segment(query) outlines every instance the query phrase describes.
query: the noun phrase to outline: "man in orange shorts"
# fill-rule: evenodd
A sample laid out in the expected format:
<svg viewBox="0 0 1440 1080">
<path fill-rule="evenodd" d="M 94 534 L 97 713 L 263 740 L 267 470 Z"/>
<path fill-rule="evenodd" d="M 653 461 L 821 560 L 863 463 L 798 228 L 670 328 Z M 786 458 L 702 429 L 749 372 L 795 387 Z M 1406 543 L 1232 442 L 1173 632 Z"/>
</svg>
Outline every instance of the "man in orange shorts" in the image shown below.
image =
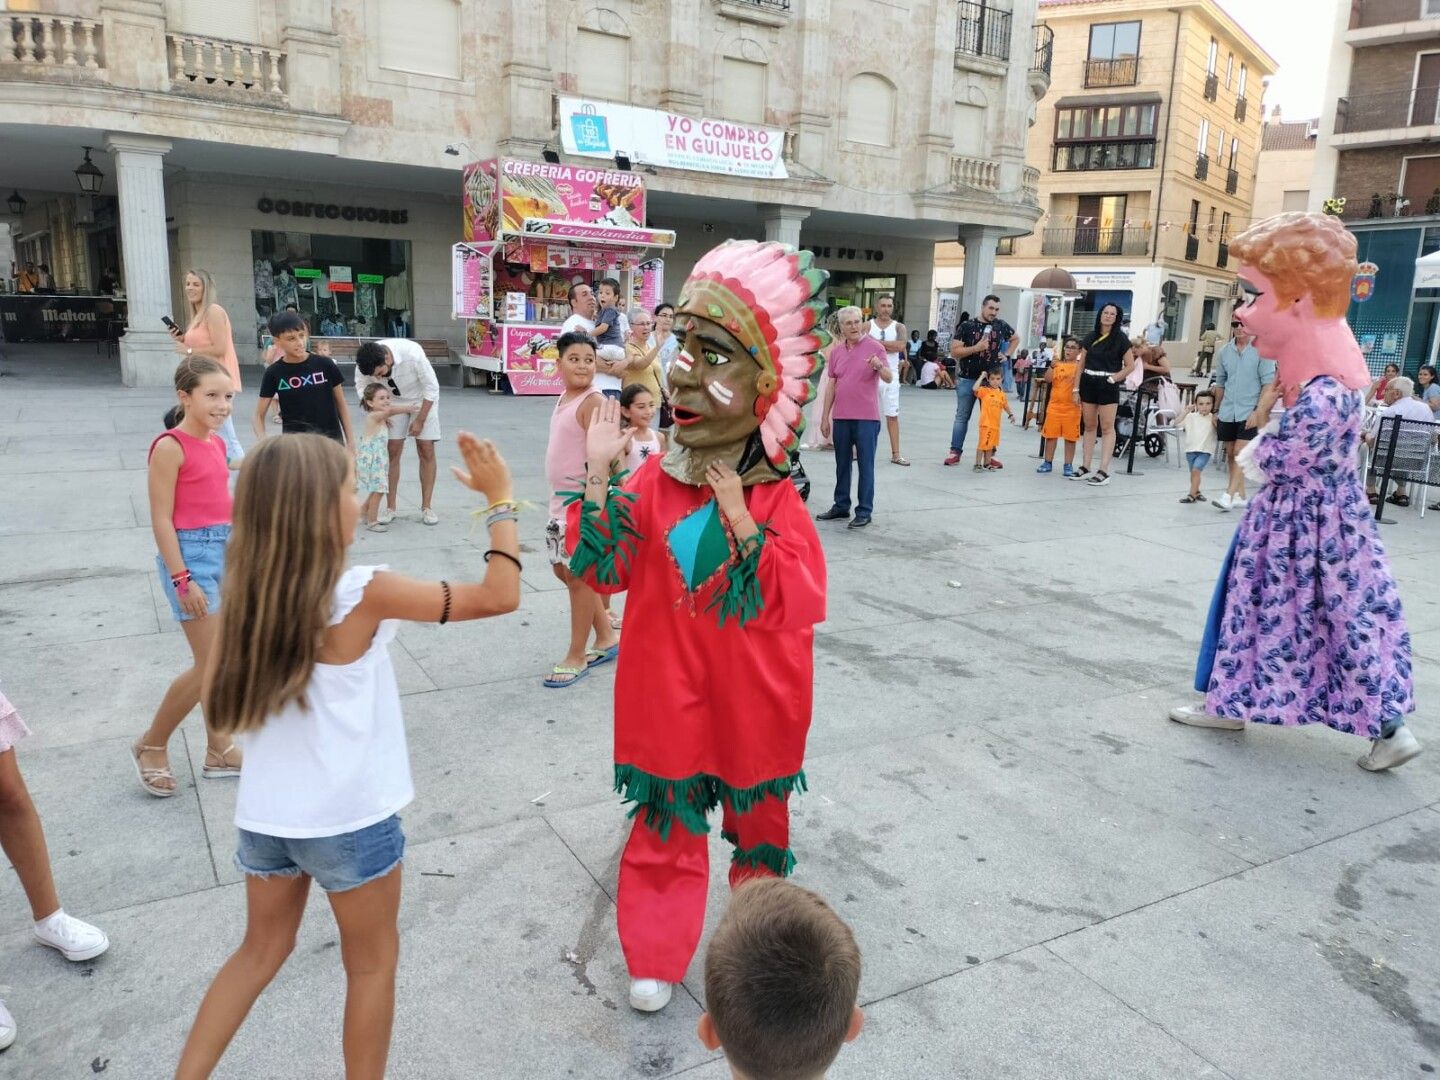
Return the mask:
<svg viewBox="0 0 1440 1080">
<path fill-rule="evenodd" d="M 1009 405 L 1007 396 L 1002 388 L 1003 366 L 996 364 L 986 371 L 982 381 L 976 384 L 974 394 L 981 406 L 979 438 L 974 469 L 979 472 L 1001 468 L 993 462 L 993 453 L 998 447 L 1000 422 L 999 418 L 1002 410 L 1008 415 L 1011 422 L 1015 422 L 1015 416 Z"/>
<path fill-rule="evenodd" d="M 1041 434 L 1045 441 L 1044 460 L 1037 468 L 1037 473 L 1052 473 L 1057 440 L 1062 439 L 1066 442 L 1063 475 L 1067 477 L 1073 476 L 1073 462 L 1081 427 L 1081 414 L 1078 385 L 1081 345 L 1077 338 L 1066 337 L 1062 356 L 1052 363 L 1046 373 L 1045 380 L 1051 388 Z"/>
</svg>

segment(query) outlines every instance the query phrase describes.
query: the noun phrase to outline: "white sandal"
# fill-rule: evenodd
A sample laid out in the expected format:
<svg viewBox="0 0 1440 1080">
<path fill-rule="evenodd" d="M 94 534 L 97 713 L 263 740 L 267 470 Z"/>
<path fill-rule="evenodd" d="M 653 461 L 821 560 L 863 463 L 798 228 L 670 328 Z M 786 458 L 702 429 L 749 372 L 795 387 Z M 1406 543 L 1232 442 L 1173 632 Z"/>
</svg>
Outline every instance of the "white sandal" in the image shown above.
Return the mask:
<svg viewBox="0 0 1440 1080">
<path fill-rule="evenodd" d="M 169 767 L 148 768 L 141 765 L 140 754 L 146 752 L 166 752 L 166 748 L 145 745 L 138 743 L 132 745 L 132 762 L 135 767 L 139 781 L 144 789 L 150 794 L 158 798 L 171 798 L 177 793 L 178 785 Z M 156 785 L 155 780 L 169 779 L 175 786 L 167 789 Z"/>
<path fill-rule="evenodd" d="M 233 766 L 228 763 L 228 755 L 237 749 L 233 743 L 218 752 L 207 746 L 205 757 L 205 762 L 202 768 L 202 777 L 212 779 L 219 778 L 238 777 L 241 772 L 241 766 Z M 218 766 L 211 766 L 210 761 L 212 755 L 217 755 L 222 763 Z"/>
</svg>

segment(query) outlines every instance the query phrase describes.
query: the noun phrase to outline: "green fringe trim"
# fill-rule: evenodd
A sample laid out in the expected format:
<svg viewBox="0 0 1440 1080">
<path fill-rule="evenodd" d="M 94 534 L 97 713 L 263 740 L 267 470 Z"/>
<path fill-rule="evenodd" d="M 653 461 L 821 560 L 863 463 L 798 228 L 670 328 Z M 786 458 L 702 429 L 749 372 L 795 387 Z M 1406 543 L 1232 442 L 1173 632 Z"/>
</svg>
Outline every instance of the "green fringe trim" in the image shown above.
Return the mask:
<svg viewBox="0 0 1440 1080">
<path fill-rule="evenodd" d="M 677 820 L 693 835 L 706 835 L 709 831 L 707 814 L 727 801 L 736 813 L 744 814 L 766 798 L 784 798 L 793 793 L 807 791 L 807 781 L 803 770 L 789 776 L 774 778 L 746 788 L 734 788 L 715 777 L 702 773 L 680 780 L 663 779 L 630 765 L 615 764 L 614 769 L 614 790 L 624 796 L 624 802 L 636 804 L 627 815 L 632 819 L 643 813 L 645 825 L 658 831 L 663 841 L 667 840 L 672 826 Z"/>
<path fill-rule="evenodd" d="M 764 603 L 758 579 L 759 562 L 767 536 L 774 531 L 766 524 L 760 524 L 758 537 L 750 551 L 727 569 L 725 584 L 716 592 L 706 612 L 718 609 L 718 621 L 722 628 L 729 617 L 735 617 L 741 629 L 763 611 Z"/>
<path fill-rule="evenodd" d="M 581 500 L 580 536 L 569 567 L 572 574 L 582 576 L 594 568 L 596 581 L 603 585 L 620 585 L 622 578 L 618 564 L 628 570 L 632 564 L 634 544 L 643 538 L 634 525 L 633 504 L 637 497 L 635 493 L 622 490 L 620 484 L 628 473 L 622 472 L 610 477 L 603 512 L 595 502 L 584 500 L 583 492 L 561 492 L 566 507 Z M 602 515 L 608 528 L 602 529 L 600 523 Z"/>
<path fill-rule="evenodd" d="M 763 867 L 768 869 L 778 877 L 788 877 L 794 870 L 797 861 L 790 848 L 780 848 L 768 843 L 763 843 L 753 848 L 743 849 L 737 846 L 732 855 L 732 863 L 755 867 Z"/>
</svg>

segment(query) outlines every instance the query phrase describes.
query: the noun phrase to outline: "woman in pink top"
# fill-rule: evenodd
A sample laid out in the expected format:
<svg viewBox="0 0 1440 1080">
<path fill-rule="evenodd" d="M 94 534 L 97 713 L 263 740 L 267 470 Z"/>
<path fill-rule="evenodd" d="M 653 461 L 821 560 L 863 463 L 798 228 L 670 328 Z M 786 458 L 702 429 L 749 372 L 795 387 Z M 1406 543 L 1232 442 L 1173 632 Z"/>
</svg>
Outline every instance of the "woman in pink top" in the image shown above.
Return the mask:
<svg viewBox="0 0 1440 1080">
<path fill-rule="evenodd" d="M 152 527 L 159 551 L 156 561 L 163 590 L 190 646 L 194 664 L 171 683 L 147 731 L 132 748 L 132 756 L 141 785 L 149 794 L 162 798 L 173 796 L 178 786 L 168 764 L 168 742 L 177 727 L 200 701 L 202 678 L 219 622 L 209 616 L 219 609 L 225 550 L 230 535 L 231 503 L 224 446 L 218 434 L 231 413 L 234 390 L 230 376 L 216 360 L 192 355 L 181 362 L 174 376 L 180 414 L 175 426 L 155 439 L 150 448 L 148 483 Z M 207 779 L 239 775 L 240 755 L 230 741 L 209 731 L 207 724 L 207 747 L 202 773 Z"/>
<path fill-rule="evenodd" d="M 235 394 L 242 389 L 237 355 L 235 351 L 230 321 L 226 312 L 218 303 L 213 278 L 206 270 L 192 269 L 187 271 L 184 282 L 184 292 L 189 309 L 186 330 L 171 329 L 171 335 L 177 339 L 176 352 L 186 357 L 202 357 L 217 361 L 230 376 Z M 228 414 L 219 433 L 224 443 L 229 468 L 238 468 L 244 456 L 244 450 L 240 443 L 231 418 Z"/>
<path fill-rule="evenodd" d="M 589 668 L 612 660 L 618 651 L 618 637 L 599 595 L 568 570 L 569 556 L 565 533 L 565 493 L 584 491 L 586 476 L 586 432 L 603 395 L 593 387 L 596 364 L 596 341 L 583 332 L 567 332 L 558 338 L 559 372 L 566 386 L 552 413 L 546 456 L 546 472 L 551 494 L 546 535 L 548 557 L 555 575 L 569 589 L 571 634 L 568 652 L 542 683 L 549 688 L 569 687 L 589 672 Z M 587 649 L 592 629 L 595 637 L 594 647 Z M 600 467 L 608 477 L 608 464 Z"/>
<path fill-rule="evenodd" d="M 848 528 L 862 528 L 870 524 L 874 497 L 874 460 L 880 428 L 880 416 L 877 388 L 879 382 L 889 383 L 896 377 L 879 342 L 864 332 L 863 315 L 858 307 L 841 308 L 836 317 L 842 337 L 831 346 L 827 362 L 821 433 L 827 440 L 833 437 L 836 460 L 836 487 L 832 508 L 816 516 L 820 520 L 850 519 L 850 480 L 852 453 L 860 469 L 854 516 Z"/>
</svg>

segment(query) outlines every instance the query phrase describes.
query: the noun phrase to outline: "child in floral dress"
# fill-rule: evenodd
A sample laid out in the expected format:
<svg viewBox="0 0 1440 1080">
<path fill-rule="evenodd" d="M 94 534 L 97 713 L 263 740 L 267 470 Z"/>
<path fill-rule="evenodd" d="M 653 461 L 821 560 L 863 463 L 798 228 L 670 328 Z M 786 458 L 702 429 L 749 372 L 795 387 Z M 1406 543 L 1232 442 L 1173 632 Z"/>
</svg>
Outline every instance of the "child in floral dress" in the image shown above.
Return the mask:
<svg viewBox="0 0 1440 1080">
<path fill-rule="evenodd" d="M 378 521 L 381 496 L 388 492 L 389 457 L 388 452 L 388 420 L 393 416 L 417 413 L 420 407 L 419 403 L 393 405 L 391 389 L 383 383 L 371 383 L 364 391 L 361 406 L 367 415 L 356 453 L 356 491 L 364 503 L 364 514 L 367 530 L 374 532 L 387 532 L 389 526 Z"/>
</svg>

